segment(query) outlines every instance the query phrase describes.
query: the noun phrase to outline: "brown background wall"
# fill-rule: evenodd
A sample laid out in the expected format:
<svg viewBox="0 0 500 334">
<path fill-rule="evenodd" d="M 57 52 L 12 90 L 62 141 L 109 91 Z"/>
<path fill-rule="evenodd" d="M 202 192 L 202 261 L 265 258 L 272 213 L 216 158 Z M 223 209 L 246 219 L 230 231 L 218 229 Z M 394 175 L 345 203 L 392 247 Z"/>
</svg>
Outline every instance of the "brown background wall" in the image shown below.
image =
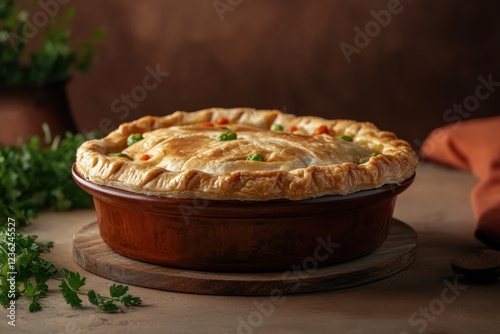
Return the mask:
<svg viewBox="0 0 500 334">
<path fill-rule="evenodd" d="M 491 74 L 494 81 L 500 81 L 499 61 L 500 41 L 499 5 L 497 1 L 401 0 L 398 14 L 392 15 L 390 23 L 371 39 L 369 44 L 347 62 L 339 46 L 342 41 L 354 45 L 355 26 L 362 28 L 374 19 L 369 11 L 386 9 L 389 1 L 277 0 L 245 0 L 223 14 L 223 22 L 213 6 L 213 0 L 143 0 L 73 0 L 69 3 L 77 7 L 74 40 L 88 37 L 95 27 L 106 27 L 108 34 L 99 50 L 93 72 L 88 75 L 77 75 L 68 87 L 75 120 L 80 129 L 111 128 L 146 114 L 163 115 L 178 110 L 192 111 L 213 106 L 229 107 L 238 106 L 285 109 L 290 113 L 301 115 L 311 114 L 331 118 L 348 118 L 373 122 L 383 129 L 393 131 L 416 146 L 432 128 L 447 123 L 443 113 L 455 103 L 462 103 L 467 96 L 474 95 L 479 75 L 486 77 Z M 134 87 L 142 85 L 148 66 L 170 73 L 157 88 L 148 92 L 146 97 L 135 105 L 117 112 L 122 94 L 130 94 Z M 469 117 L 482 117 L 499 113 L 500 88 L 481 104 Z M 237 4 L 238 0 L 221 0 L 221 2 Z"/>
</svg>

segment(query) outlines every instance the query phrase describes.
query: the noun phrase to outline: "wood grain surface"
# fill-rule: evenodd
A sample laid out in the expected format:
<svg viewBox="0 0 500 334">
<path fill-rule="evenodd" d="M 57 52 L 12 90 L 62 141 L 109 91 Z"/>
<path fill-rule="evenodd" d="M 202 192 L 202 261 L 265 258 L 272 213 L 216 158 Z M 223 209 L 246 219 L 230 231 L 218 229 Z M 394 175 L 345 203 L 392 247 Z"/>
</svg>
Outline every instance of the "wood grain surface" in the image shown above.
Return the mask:
<svg viewBox="0 0 500 334">
<path fill-rule="evenodd" d="M 73 254 L 75 262 L 85 269 L 97 275 L 122 283 L 169 291 L 203 294 L 228 295 L 275 295 L 303 293 L 332 290 L 356 286 L 383 279 L 398 273 L 410 265 L 415 257 L 417 245 L 417 234 L 411 227 L 393 218 L 389 235 L 384 244 L 368 255 L 351 261 L 325 267 L 316 268 L 317 262 L 312 254 L 286 271 L 270 272 L 240 273 L 197 271 L 173 268 L 137 261 L 115 253 L 101 240 L 97 223 L 92 223 L 84 227 L 73 237 Z"/>
</svg>

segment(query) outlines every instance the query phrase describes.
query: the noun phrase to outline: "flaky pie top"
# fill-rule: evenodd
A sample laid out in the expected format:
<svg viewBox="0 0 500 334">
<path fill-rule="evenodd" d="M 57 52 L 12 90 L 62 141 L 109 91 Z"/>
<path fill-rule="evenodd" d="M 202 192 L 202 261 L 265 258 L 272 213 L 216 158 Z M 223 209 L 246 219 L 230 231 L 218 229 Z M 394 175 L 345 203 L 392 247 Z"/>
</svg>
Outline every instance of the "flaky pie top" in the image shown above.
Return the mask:
<svg viewBox="0 0 500 334">
<path fill-rule="evenodd" d="M 77 151 L 76 169 L 83 177 L 96 184 L 127 190 L 142 194 L 176 198 L 199 198 L 219 200 L 262 200 L 283 199 L 298 200 L 328 195 L 342 195 L 366 189 L 376 188 L 388 183 L 398 183 L 412 176 L 418 162 L 418 157 L 407 142 L 399 139 L 391 132 L 381 131 L 371 123 L 346 120 L 328 120 L 311 116 L 298 117 L 275 110 L 258 110 L 247 108 L 222 109 L 214 108 L 193 112 L 176 112 L 165 117 L 147 116 L 133 122 L 124 124 L 104 138 L 85 142 Z M 137 138 L 136 142 L 130 143 L 131 136 Z"/>
</svg>

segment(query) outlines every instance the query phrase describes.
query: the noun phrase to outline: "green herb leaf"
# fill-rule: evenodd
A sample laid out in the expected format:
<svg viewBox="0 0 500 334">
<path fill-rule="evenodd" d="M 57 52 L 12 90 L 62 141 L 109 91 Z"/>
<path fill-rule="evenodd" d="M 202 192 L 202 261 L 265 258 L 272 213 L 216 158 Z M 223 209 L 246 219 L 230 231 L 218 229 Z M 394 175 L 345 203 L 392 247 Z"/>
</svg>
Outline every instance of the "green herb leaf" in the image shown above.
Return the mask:
<svg viewBox="0 0 500 334">
<path fill-rule="evenodd" d="M 92 305 L 99 306 L 101 302 L 101 298 L 99 294 L 98 294 L 93 290 L 89 290 L 87 295 L 89 301 Z"/>
<path fill-rule="evenodd" d="M 28 281 L 26 282 L 25 283 L 25 287 L 24 294 L 28 297 L 34 297 L 36 293 L 37 289 L 38 288 L 29 281 Z"/>
<path fill-rule="evenodd" d="M 114 285 L 110 286 L 110 296 L 114 298 L 118 298 L 126 294 L 128 290 L 128 287 L 126 286 L 112 284 Z"/>
<path fill-rule="evenodd" d="M 135 296 L 128 294 L 125 295 L 120 298 L 120 299 L 126 307 L 127 306 L 138 306 L 142 304 L 142 301 L 140 297 Z"/>
<path fill-rule="evenodd" d="M 118 313 L 122 312 L 122 310 L 116 303 L 111 300 L 107 300 L 98 307 L 103 311 L 107 313 Z"/>
<path fill-rule="evenodd" d="M 64 298 L 69 305 L 74 308 L 81 308 L 82 306 L 82 300 L 79 298 L 77 293 L 71 289 L 66 280 L 62 280 L 61 284 L 59 286 L 61 290 L 61 292 Z"/>
<path fill-rule="evenodd" d="M 42 306 L 41 305 L 38 301 L 39 300 L 32 300 L 32 301 L 29 307 L 29 312 L 37 312 L 42 310 Z"/>
<path fill-rule="evenodd" d="M 283 131 L 284 129 L 284 127 L 282 125 L 278 124 L 274 124 L 271 126 L 271 130 L 274 131 Z"/>
<path fill-rule="evenodd" d="M 81 278 L 80 274 L 76 272 L 70 271 L 66 269 L 62 268 L 64 269 L 61 269 L 61 272 L 67 281 L 69 285 L 73 290 L 78 291 L 81 287 L 85 285 L 85 282 L 86 278 Z"/>
</svg>

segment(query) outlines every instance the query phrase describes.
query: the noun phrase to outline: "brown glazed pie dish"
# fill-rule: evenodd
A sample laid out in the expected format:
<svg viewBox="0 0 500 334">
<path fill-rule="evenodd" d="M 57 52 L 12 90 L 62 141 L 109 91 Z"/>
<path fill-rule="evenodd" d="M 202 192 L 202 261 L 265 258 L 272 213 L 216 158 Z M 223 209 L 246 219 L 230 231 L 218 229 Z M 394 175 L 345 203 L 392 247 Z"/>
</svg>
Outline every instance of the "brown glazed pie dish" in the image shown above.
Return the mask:
<svg viewBox="0 0 500 334">
<path fill-rule="evenodd" d="M 83 178 L 73 165 L 73 178 L 80 187 L 93 196 L 98 219 L 100 234 L 104 242 L 114 251 L 127 257 L 146 262 L 172 267 L 195 270 L 218 271 L 269 271 L 290 269 L 294 266 L 324 266 L 353 259 L 368 254 L 382 244 L 388 235 L 397 196 L 412 184 L 415 174 L 401 183 L 387 185 L 374 189 L 361 191 L 345 195 L 336 195 L 296 201 L 286 200 L 252 201 L 188 199 L 168 198 L 137 193 L 93 183 Z"/>
</svg>

